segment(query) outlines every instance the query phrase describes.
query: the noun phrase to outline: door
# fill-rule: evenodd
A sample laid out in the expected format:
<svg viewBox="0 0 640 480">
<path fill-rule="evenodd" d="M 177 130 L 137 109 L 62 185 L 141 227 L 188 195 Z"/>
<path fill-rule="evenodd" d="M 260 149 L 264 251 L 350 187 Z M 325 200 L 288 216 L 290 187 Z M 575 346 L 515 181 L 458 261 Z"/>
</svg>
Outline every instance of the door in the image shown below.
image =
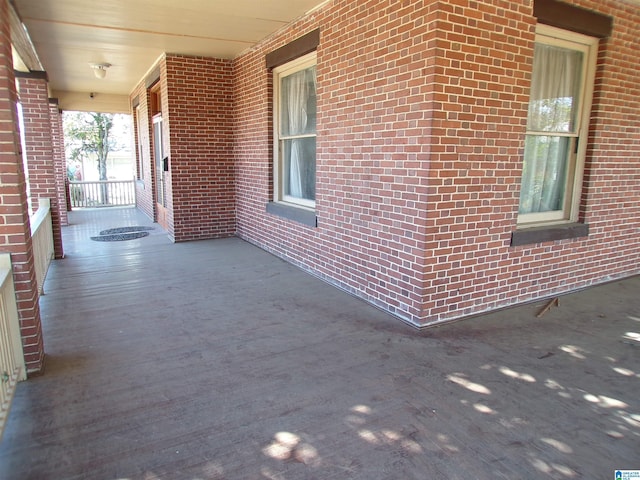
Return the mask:
<svg viewBox="0 0 640 480">
<path fill-rule="evenodd" d="M 167 216 L 166 193 L 166 178 L 168 171 L 168 160 L 165 156 L 163 144 L 163 122 L 161 114 L 158 114 L 153 117 L 153 134 L 154 156 L 156 179 L 156 221 L 164 230 L 168 230 Z"/>
</svg>

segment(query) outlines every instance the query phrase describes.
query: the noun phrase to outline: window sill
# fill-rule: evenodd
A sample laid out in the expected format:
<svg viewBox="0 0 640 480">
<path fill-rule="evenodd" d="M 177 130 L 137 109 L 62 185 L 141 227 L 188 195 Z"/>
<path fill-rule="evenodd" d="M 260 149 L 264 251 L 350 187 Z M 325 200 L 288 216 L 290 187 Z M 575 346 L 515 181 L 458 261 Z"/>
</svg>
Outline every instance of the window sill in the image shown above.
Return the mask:
<svg viewBox="0 0 640 480">
<path fill-rule="evenodd" d="M 313 227 L 317 227 L 317 219 L 316 212 L 277 202 L 268 202 L 266 206 L 266 211 L 274 215 L 298 222 L 307 226 Z"/>
<path fill-rule="evenodd" d="M 517 246 L 526 245 L 558 240 L 579 238 L 588 236 L 589 228 L 587 224 L 581 223 L 571 223 L 567 224 L 525 228 L 512 232 L 511 246 Z"/>
</svg>

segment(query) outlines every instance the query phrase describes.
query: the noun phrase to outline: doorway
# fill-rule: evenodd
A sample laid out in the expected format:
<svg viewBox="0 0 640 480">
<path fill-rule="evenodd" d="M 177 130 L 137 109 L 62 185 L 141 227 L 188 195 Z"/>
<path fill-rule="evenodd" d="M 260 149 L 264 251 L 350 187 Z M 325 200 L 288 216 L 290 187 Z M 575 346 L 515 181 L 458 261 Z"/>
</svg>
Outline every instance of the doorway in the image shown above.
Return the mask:
<svg viewBox="0 0 640 480">
<path fill-rule="evenodd" d="M 168 158 L 165 152 L 163 137 L 163 120 L 161 106 L 161 102 L 160 81 L 150 88 L 150 102 L 153 128 L 152 133 L 153 155 L 153 159 L 155 175 L 154 177 L 155 189 L 155 199 L 156 221 L 164 230 L 168 230 L 167 209 L 167 195 L 166 180 L 168 173 Z"/>
<path fill-rule="evenodd" d="M 153 135 L 154 157 L 156 176 L 156 200 L 157 222 L 165 231 L 168 226 L 167 217 L 166 192 L 166 175 L 168 171 L 168 158 L 165 156 L 163 144 L 163 122 L 161 113 L 153 116 Z"/>
</svg>

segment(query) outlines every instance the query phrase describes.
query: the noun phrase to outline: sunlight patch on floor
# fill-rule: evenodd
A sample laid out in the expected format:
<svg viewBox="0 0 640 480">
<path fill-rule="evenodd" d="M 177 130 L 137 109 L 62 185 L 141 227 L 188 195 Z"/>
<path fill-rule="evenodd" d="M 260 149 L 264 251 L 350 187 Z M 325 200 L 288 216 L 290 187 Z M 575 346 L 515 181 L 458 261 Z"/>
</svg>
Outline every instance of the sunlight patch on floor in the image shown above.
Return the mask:
<svg viewBox="0 0 640 480">
<path fill-rule="evenodd" d="M 557 472 L 567 478 L 574 478 L 578 475 L 576 471 L 565 465 L 560 464 L 556 463 L 549 463 L 537 457 L 532 457 L 534 458 L 530 458 L 530 462 L 534 468 L 545 474 L 549 475 L 553 475 Z"/>
<path fill-rule="evenodd" d="M 447 375 L 447 379 L 452 382 L 457 384 L 471 391 L 482 394 L 486 395 L 490 395 L 492 393 L 490 389 L 483 385 L 478 383 L 473 382 L 464 377 L 463 374 L 458 373 L 454 374 Z"/>
<path fill-rule="evenodd" d="M 309 444 L 302 441 L 299 436 L 293 433 L 285 431 L 282 431 L 275 434 L 272 443 L 262 449 L 264 455 L 274 459 L 283 461 L 292 459 L 297 461 L 306 465 L 315 464 L 320 461 L 316 448 Z"/>
<path fill-rule="evenodd" d="M 442 449 L 450 453 L 457 453 L 461 450 L 453 444 L 450 437 L 448 435 L 444 434 L 438 434 L 437 437 L 438 442 L 439 442 Z"/>
<path fill-rule="evenodd" d="M 586 359 L 585 353 L 589 353 L 579 347 L 572 345 L 563 345 L 558 348 L 562 351 L 577 359 L 581 359 L 582 360 Z"/>
<path fill-rule="evenodd" d="M 618 416 L 625 422 L 632 427 L 636 428 L 636 429 L 640 428 L 640 415 L 636 414 L 630 414 L 627 412 L 621 411 L 623 412 L 619 412 Z M 636 434 L 640 435 L 640 433 Z"/>
<path fill-rule="evenodd" d="M 480 403 L 476 403 L 472 405 L 474 409 L 481 413 L 493 415 L 497 414 L 497 412 L 488 406 Z"/>
<path fill-rule="evenodd" d="M 556 381 L 552 379 L 546 379 L 544 383 L 545 386 L 550 389 L 558 391 L 558 395 L 563 398 L 569 399 L 573 396 L 568 392 L 566 388 Z"/>
<path fill-rule="evenodd" d="M 586 393 L 583 398 L 589 402 L 594 403 L 603 408 L 627 408 L 629 405 L 626 403 L 617 399 L 606 396 L 590 394 Z"/>
<path fill-rule="evenodd" d="M 515 371 L 505 366 L 499 368 L 500 372 L 509 377 L 516 379 L 522 380 L 527 382 L 532 383 L 536 382 L 536 380 L 532 375 Z"/>
<path fill-rule="evenodd" d="M 573 449 L 570 446 L 563 442 L 552 438 L 542 438 L 541 441 L 546 444 L 553 447 L 560 452 L 568 454 L 573 453 Z"/>
<path fill-rule="evenodd" d="M 372 409 L 368 406 L 364 405 L 357 405 L 353 407 L 352 406 L 351 411 L 355 413 L 366 414 L 370 414 L 372 413 Z"/>
<path fill-rule="evenodd" d="M 612 367 L 613 371 L 614 371 L 619 374 L 625 376 L 637 376 L 634 371 L 625 368 L 619 367 Z"/>
</svg>

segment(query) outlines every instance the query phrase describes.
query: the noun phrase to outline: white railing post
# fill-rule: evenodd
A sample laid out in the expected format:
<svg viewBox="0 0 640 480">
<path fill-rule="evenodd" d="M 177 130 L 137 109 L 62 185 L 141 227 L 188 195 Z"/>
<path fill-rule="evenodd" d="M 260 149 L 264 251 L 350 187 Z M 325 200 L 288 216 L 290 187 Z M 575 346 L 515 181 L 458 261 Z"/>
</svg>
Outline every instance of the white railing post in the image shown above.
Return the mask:
<svg viewBox="0 0 640 480">
<path fill-rule="evenodd" d="M 136 204 L 135 195 L 135 179 L 133 180 L 86 181 L 70 181 L 70 195 L 72 208 L 93 207 L 126 206 L 131 206 Z M 103 193 L 106 193 L 107 201 L 105 204 Z"/>
<path fill-rule="evenodd" d="M 0 253 L 0 440 L 2 436 L 16 387 L 17 382 L 26 379 L 26 371 L 20 331 L 16 297 L 13 280 L 11 257 L 9 253 Z"/>
<path fill-rule="evenodd" d="M 133 204 L 136 205 L 138 204 L 137 199 L 137 191 L 136 184 L 137 180 L 135 175 L 134 175 L 132 183 L 133 183 Z"/>
</svg>

